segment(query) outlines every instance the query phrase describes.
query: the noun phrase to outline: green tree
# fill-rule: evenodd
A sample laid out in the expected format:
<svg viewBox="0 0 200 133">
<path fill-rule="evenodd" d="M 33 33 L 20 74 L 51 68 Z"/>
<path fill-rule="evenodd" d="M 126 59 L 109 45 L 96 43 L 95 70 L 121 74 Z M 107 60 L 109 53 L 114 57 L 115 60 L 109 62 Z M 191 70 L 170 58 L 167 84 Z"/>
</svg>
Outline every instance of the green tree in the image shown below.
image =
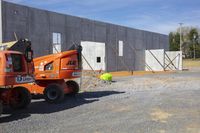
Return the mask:
<svg viewBox="0 0 200 133">
<path fill-rule="evenodd" d="M 188 36 L 189 40 L 192 41 L 197 41 L 198 37 L 198 32 L 196 28 L 192 28 L 189 33 Z"/>
<path fill-rule="evenodd" d="M 177 31 L 176 33 L 170 32 L 169 37 L 170 51 L 176 51 L 180 50 L 180 35 Z"/>
<path fill-rule="evenodd" d="M 190 53 L 193 53 L 191 54 L 194 58 L 199 57 L 200 57 L 200 53 L 199 48 L 200 47 L 198 42 L 199 38 L 198 30 L 196 28 L 192 28 L 188 34 L 188 38 L 190 42 L 189 49 L 190 47 Z"/>
<path fill-rule="evenodd" d="M 192 58 L 194 55 L 194 48 L 195 50 L 196 57 L 200 58 L 200 29 L 198 28 L 190 27 L 186 26 L 188 27 L 182 27 L 182 49 L 184 57 L 188 58 Z M 176 32 L 170 32 L 169 37 L 170 51 L 179 51 L 180 49 L 180 35 L 179 33 L 180 29 L 178 28 Z"/>
</svg>

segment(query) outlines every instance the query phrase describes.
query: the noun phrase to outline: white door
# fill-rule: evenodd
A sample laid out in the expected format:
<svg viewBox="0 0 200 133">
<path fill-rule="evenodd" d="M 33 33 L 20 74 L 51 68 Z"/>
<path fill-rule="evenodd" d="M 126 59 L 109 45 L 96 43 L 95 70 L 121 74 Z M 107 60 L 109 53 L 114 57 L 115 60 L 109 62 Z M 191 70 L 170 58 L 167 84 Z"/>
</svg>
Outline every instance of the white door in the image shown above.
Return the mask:
<svg viewBox="0 0 200 133">
<path fill-rule="evenodd" d="M 87 60 L 83 59 L 83 70 L 91 70 L 90 66 L 93 68 L 91 69 L 98 70 L 105 70 L 105 43 L 97 42 L 82 41 L 81 44 L 81 45 L 83 49 L 82 53 L 83 55 L 86 59 Z"/>
</svg>

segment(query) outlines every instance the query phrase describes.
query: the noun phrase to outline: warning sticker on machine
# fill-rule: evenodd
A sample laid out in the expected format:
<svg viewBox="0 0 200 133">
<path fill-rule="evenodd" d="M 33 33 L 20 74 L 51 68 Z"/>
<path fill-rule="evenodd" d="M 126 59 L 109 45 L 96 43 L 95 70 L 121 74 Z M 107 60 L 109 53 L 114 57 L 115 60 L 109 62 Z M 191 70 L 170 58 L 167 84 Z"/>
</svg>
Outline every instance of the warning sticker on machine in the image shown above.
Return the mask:
<svg viewBox="0 0 200 133">
<path fill-rule="evenodd" d="M 25 83 L 34 82 L 34 78 L 30 76 L 26 75 L 28 76 L 24 76 L 18 75 L 16 78 L 16 83 Z"/>
<path fill-rule="evenodd" d="M 82 74 L 79 72 L 73 72 L 72 75 L 74 77 L 78 77 Z"/>
</svg>

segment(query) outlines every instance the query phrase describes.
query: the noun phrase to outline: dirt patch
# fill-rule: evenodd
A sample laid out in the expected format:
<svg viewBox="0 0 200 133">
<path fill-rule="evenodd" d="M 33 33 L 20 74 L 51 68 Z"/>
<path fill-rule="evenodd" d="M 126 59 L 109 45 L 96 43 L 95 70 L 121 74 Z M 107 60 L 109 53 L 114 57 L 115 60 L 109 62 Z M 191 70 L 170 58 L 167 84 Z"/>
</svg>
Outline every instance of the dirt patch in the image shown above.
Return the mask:
<svg viewBox="0 0 200 133">
<path fill-rule="evenodd" d="M 113 106 L 112 109 L 113 112 L 127 112 L 131 111 L 131 108 L 128 106 L 121 106 L 119 107 Z"/>
<path fill-rule="evenodd" d="M 195 123 L 193 124 L 191 124 L 187 126 L 187 131 L 190 133 L 200 133 L 200 125 L 199 125 Z"/>
<path fill-rule="evenodd" d="M 110 73 L 114 76 L 112 77 L 116 77 L 131 76 L 140 76 L 154 74 L 166 74 L 175 73 L 172 71 L 158 71 L 154 72 L 150 71 L 131 71 L 133 72 L 125 71 L 120 71 L 116 72 L 112 72 Z"/>
<path fill-rule="evenodd" d="M 160 130 L 157 132 L 162 133 L 166 133 L 166 131 L 164 130 Z"/>
<path fill-rule="evenodd" d="M 160 109 L 153 109 L 153 112 L 151 114 L 152 120 L 157 122 L 166 123 L 167 123 L 167 121 L 171 116 L 172 118 L 172 114 L 171 114 Z"/>
<path fill-rule="evenodd" d="M 186 67 L 200 67 L 200 58 L 199 60 L 187 59 L 188 60 L 183 60 L 183 66 Z"/>
</svg>

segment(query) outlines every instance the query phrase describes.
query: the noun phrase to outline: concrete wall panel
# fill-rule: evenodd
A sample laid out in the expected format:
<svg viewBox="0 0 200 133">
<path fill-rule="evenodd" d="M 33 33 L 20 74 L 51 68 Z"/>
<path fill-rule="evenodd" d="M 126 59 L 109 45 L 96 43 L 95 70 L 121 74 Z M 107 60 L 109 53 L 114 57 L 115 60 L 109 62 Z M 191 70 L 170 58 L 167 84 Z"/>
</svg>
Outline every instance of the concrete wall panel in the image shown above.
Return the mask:
<svg viewBox="0 0 200 133">
<path fill-rule="evenodd" d="M 182 52 L 178 51 L 166 51 L 165 54 L 165 66 L 166 70 L 182 70 Z"/>
<path fill-rule="evenodd" d="M 135 65 L 134 70 L 137 71 L 141 71 L 145 69 L 145 62 L 144 64 L 145 58 L 145 50 L 137 50 L 135 53 Z"/>
<path fill-rule="evenodd" d="M 159 41 L 160 40 L 159 35 L 158 35 L 154 33 L 153 34 L 153 42 L 152 47 L 153 45 L 152 49 L 159 49 L 160 48 Z"/>
<path fill-rule="evenodd" d="M 128 55 L 127 50 L 127 46 L 128 48 L 127 43 L 127 32 L 126 28 L 121 26 L 117 26 L 117 55 L 118 65 L 117 63 L 118 67 L 118 71 L 126 70 L 128 71 L 129 69 L 128 64 L 126 62 L 125 57 Z M 122 41 L 123 43 L 123 47 L 122 52 L 123 50 L 123 56 L 119 56 L 119 41 Z"/>
<path fill-rule="evenodd" d="M 77 17 L 67 16 L 64 18 L 66 19 L 65 28 L 65 38 L 66 38 L 65 42 L 62 46 L 62 51 L 68 50 L 73 44 L 80 44 L 82 36 L 80 35 L 82 35 L 81 32 L 82 32 L 81 27 L 81 23 L 82 19 Z"/>
<path fill-rule="evenodd" d="M 95 21 L 90 20 L 86 19 L 82 19 L 81 24 L 81 31 L 82 29 L 81 33 L 82 37 L 81 39 L 84 41 L 94 41 L 95 39 L 94 33 Z"/>
<path fill-rule="evenodd" d="M 68 15 L 65 15 L 66 19 L 66 22 L 67 26 L 76 28 L 80 28 L 82 19 L 81 18 Z"/>
<path fill-rule="evenodd" d="M 136 41 L 135 42 L 136 38 L 135 40 L 136 36 L 136 31 L 138 30 L 132 29 L 127 29 L 127 44 L 125 44 L 129 46 L 127 48 L 126 46 L 125 53 L 129 53 L 124 55 L 126 55 L 125 59 L 126 63 L 129 67 L 130 68 L 132 69 L 130 70 L 135 70 L 136 54 L 137 51 L 135 47 Z"/>
<path fill-rule="evenodd" d="M 82 40 L 81 45 L 83 48 L 82 55 L 83 53 L 83 55 L 86 59 L 87 60 L 83 59 L 83 69 L 86 70 L 101 70 L 105 71 L 105 43 L 99 42 L 93 42 L 83 41 Z M 97 62 L 97 58 L 100 58 L 99 62 Z M 90 66 L 88 64 L 89 62 Z M 91 52 L 88 52 L 89 51 Z"/>
<path fill-rule="evenodd" d="M 127 70 L 127 68 L 133 70 L 144 70 L 144 66 L 145 64 L 144 59 L 145 49 L 157 49 L 159 48 L 168 49 L 168 36 L 162 35 L 156 33 L 148 32 L 141 30 L 130 28 L 122 26 L 111 24 L 83 18 L 67 15 L 57 13 L 28 7 L 10 3 L 3 1 L 2 5 L 3 29 L 3 41 L 9 41 L 14 40 L 14 32 L 16 32 L 19 38 L 28 38 L 32 41 L 35 57 L 50 54 L 52 53 L 52 32 L 58 32 L 62 34 L 62 51 L 68 50 L 73 44 L 79 44 L 83 41 L 101 42 L 105 42 L 106 52 L 106 69 L 109 71 Z M 119 53 L 118 44 L 120 40 L 123 41 L 123 51 L 124 55 L 119 57 Z"/>
<path fill-rule="evenodd" d="M 137 30 L 136 34 L 135 43 L 135 48 L 138 50 L 142 50 L 143 48 L 144 43 L 143 45 L 144 40 L 142 39 L 144 39 L 143 36 L 143 32 L 141 30 Z"/>
<path fill-rule="evenodd" d="M 62 51 L 68 50 L 72 45 L 76 44 L 80 44 L 81 40 L 81 33 L 80 35 L 81 29 L 72 27 L 67 27 L 66 30 L 66 35 L 65 33 L 66 41 L 62 46 Z"/>
<path fill-rule="evenodd" d="M 130 45 L 127 43 L 126 42 L 124 49 L 125 54 L 124 55 L 124 59 L 123 57 L 125 64 L 126 64 L 128 68 L 123 69 L 126 70 L 128 69 L 129 70 L 134 70 L 135 58 L 135 54 L 133 53 L 135 53 L 131 46 L 132 45 Z"/>
<path fill-rule="evenodd" d="M 95 34 L 94 37 L 96 42 L 106 42 L 106 24 L 105 23 L 101 23 L 95 22 L 95 24 L 94 31 L 95 29 L 94 34 Z"/>
<path fill-rule="evenodd" d="M 52 53 L 52 42 L 53 44 L 52 40 L 53 40 L 52 34 L 55 33 L 61 33 L 61 47 L 62 47 L 61 49 L 65 48 L 62 46 L 65 45 L 66 45 L 66 35 L 65 37 L 66 31 L 66 25 L 65 27 L 66 20 L 65 16 L 60 14 L 52 13 L 53 14 L 49 14 L 50 19 L 49 23 L 50 21 L 50 34 L 49 36 L 51 37 L 49 46 L 50 48 L 49 47 L 49 52 Z"/>
<path fill-rule="evenodd" d="M 15 32 L 19 38 L 27 38 L 28 36 L 28 17 L 28 8 L 24 6 L 20 6 L 12 4 L 9 4 L 4 2 L 2 3 L 3 21 L 3 28 L 2 26 L 3 32 L 3 40 L 4 42 L 16 40 L 14 34 Z"/>
<path fill-rule="evenodd" d="M 33 45 L 34 53 L 36 57 L 52 53 L 52 33 L 50 29 L 50 16 L 48 12 L 47 11 L 35 10 L 34 8 L 30 8 L 29 11 L 29 23 L 28 21 L 29 27 L 29 36 L 28 38 L 32 41 Z"/>
<path fill-rule="evenodd" d="M 133 48 L 135 51 L 136 47 L 135 49 L 136 40 L 135 42 L 136 38 L 135 40 L 136 36 L 136 30 L 132 29 L 127 29 L 127 40 L 128 44 L 132 46 L 132 50 Z"/>
<path fill-rule="evenodd" d="M 150 70 L 156 71 L 164 71 L 164 58 L 165 60 L 164 53 L 164 49 L 159 49 L 155 50 L 146 50 L 145 53 L 145 61 L 148 66 L 146 66 L 145 70 L 148 71 L 152 71 Z M 150 66 L 150 69 L 149 68 Z"/>
<path fill-rule="evenodd" d="M 164 34 L 162 40 L 163 38 L 163 44 L 164 46 L 163 47 L 165 50 L 169 50 L 169 36 L 165 35 Z"/>
<path fill-rule="evenodd" d="M 64 15 L 54 13 L 50 13 L 52 14 L 49 14 L 50 19 L 49 23 L 50 21 L 50 30 L 54 32 L 60 32 L 65 33 L 62 31 L 65 31 L 65 26 L 63 29 L 63 25 L 65 25 L 65 22 L 66 20 Z"/>
<path fill-rule="evenodd" d="M 113 25 L 108 24 L 107 27 L 107 33 L 106 31 L 107 36 L 105 37 L 107 37 L 106 46 L 106 67 L 108 71 L 117 71 L 118 67 L 118 63 L 116 62 L 118 62 L 117 57 L 118 55 L 117 50 L 118 52 L 117 45 L 117 27 Z"/>
<path fill-rule="evenodd" d="M 145 37 L 146 43 L 145 41 L 146 45 L 146 49 L 152 49 L 153 47 L 153 34 L 150 32 L 145 32 Z"/>
</svg>

